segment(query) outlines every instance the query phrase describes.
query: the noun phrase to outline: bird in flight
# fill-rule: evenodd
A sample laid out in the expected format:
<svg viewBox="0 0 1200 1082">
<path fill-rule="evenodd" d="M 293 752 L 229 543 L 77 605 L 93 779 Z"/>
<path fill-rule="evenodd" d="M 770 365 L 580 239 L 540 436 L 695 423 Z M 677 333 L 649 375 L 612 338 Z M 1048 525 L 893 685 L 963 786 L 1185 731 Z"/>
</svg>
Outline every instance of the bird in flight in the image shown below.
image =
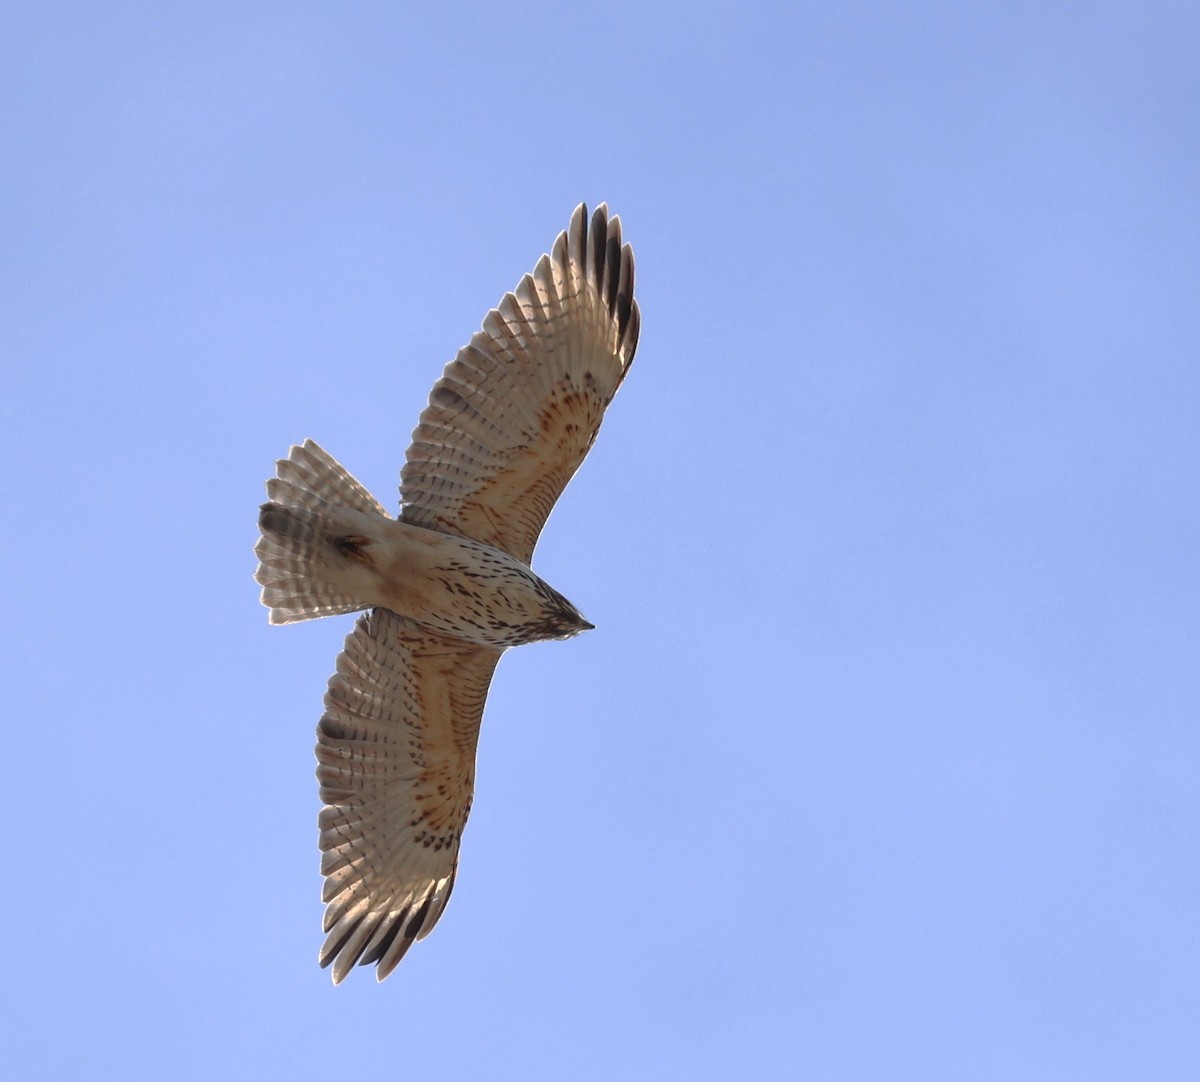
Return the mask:
<svg viewBox="0 0 1200 1082">
<path fill-rule="evenodd" d="M 445 909 L 456 875 L 461 836 L 471 807 L 479 727 L 491 676 L 505 648 L 539 640 L 566 638 L 591 627 L 575 606 L 531 571 L 531 555 L 550 511 L 595 440 L 603 415 L 633 361 L 640 326 L 632 249 L 622 244 L 620 221 L 602 203 L 590 216 L 581 204 L 547 256 L 485 318 L 482 328 L 447 366 L 418 422 L 401 474 L 399 517 L 393 518 L 337 461 L 310 439 L 279 461 L 260 510 L 257 579 L 273 625 L 362 610 L 337 661 L 317 730 L 325 941 L 318 958 L 339 984 L 355 964 L 375 964 L 377 980 L 389 976 L 413 942 L 429 933 Z"/>
</svg>

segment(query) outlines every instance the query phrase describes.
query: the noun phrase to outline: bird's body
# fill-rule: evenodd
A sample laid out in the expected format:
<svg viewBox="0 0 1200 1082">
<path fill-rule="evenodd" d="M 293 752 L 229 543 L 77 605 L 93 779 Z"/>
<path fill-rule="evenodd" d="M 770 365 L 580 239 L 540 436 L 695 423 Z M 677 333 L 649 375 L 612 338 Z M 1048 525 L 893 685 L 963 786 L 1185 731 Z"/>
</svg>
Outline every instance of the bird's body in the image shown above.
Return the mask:
<svg viewBox="0 0 1200 1082">
<path fill-rule="evenodd" d="M 402 469 L 401 516 L 394 520 L 346 470 L 311 440 L 293 448 L 267 486 L 268 502 L 260 509 L 257 577 L 273 624 L 364 610 L 339 659 L 318 729 L 318 778 L 325 807 L 320 817 L 327 939 L 320 956 L 339 982 L 354 964 L 377 963 L 379 980 L 390 973 L 413 941 L 426 935 L 443 911 L 456 875 L 459 842 L 471 804 L 479 722 L 492 673 L 504 648 L 544 639 L 564 638 L 591 627 L 572 604 L 538 577 L 529 565 L 538 536 L 555 501 L 594 441 L 605 410 L 634 357 L 640 318 L 633 294 L 633 252 L 621 243 L 619 221 L 600 206 L 590 220 L 581 205 L 552 250 L 488 318 L 434 387 Z"/>
<path fill-rule="evenodd" d="M 311 566 L 321 570 L 309 580 L 353 600 L 356 608 L 385 608 L 434 633 L 475 644 L 504 648 L 542 640 L 564 638 L 591 627 L 574 607 L 519 560 L 492 546 L 393 519 L 382 512 L 333 507 L 321 512 L 268 503 L 260 514 L 262 529 L 281 545 L 287 542 L 311 548 Z M 273 623 L 305 618 L 285 608 L 272 609 Z M 321 449 L 310 440 L 292 454 L 317 458 Z"/>
</svg>

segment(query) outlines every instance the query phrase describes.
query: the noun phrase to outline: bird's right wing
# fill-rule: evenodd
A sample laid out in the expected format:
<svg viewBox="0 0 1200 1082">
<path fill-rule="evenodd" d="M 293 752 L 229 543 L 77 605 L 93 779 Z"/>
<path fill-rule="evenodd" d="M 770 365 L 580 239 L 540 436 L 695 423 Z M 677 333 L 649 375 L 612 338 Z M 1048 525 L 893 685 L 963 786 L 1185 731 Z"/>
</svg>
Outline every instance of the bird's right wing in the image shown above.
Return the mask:
<svg viewBox="0 0 1200 1082">
<path fill-rule="evenodd" d="M 431 931 L 446 906 L 455 878 L 461 835 L 471 807 L 478 732 L 487 691 L 501 651 L 436 636 L 383 608 L 360 616 L 340 655 L 325 698 L 326 711 L 318 726 L 317 759 L 321 798 L 320 833 L 327 938 L 319 956 L 322 967 L 333 963 L 333 981 L 338 984 L 355 964 L 376 963 L 379 981 L 391 973 L 411 944 Z"/>
<path fill-rule="evenodd" d="M 482 330 L 460 351 L 434 387 L 408 451 L 401 484 L 402 519 L 413 524 L 455 534 L 502 549 L 527 564 L 549 512 L 593 443 L 606 409 L 634 358 L 641 316 L 633 294 L 634 265 L 631 247 L 622 244 L 620 222 L 602 203 L 590 218 L 581 204 L 552 249 L 484 321 Z"/>
</svg>

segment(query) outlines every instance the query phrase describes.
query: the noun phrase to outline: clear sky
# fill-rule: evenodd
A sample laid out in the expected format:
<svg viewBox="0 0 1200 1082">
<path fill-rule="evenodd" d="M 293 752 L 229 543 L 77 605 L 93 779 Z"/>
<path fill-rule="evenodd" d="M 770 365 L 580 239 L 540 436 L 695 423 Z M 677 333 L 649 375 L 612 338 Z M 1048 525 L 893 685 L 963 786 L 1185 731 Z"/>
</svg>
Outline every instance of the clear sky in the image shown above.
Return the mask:
<svg viewBox="0 0 1200 1082">
<path fill-rule="evenodd" d="M 0 36 L 0 330 L 7 807 L 3 1059 L 12 1078 L 1083 1080 L 1200 1078 L 1200 16 L 1194 3 L 616 3 L 597 5 L 406 3 L 10 4 Z M 441 923 L 383 986 L 361 969 L 338 989 L 321 970 L 313 730 L 349 617 L 271 629 L 252 578 L 256 510 L 275 459 L 306 437 L 316 438 L 391 507 L 409 433 L 440 370 L 584 201 L 608 201 L 636 250 L 643 329 L 638 357 L 590 457 L 552 516 L 534 565 L 598 626 L 574 641 L 519 648 L 501 661 L 483 725 L 476 800 L 454 897 Z"/>
</svg>

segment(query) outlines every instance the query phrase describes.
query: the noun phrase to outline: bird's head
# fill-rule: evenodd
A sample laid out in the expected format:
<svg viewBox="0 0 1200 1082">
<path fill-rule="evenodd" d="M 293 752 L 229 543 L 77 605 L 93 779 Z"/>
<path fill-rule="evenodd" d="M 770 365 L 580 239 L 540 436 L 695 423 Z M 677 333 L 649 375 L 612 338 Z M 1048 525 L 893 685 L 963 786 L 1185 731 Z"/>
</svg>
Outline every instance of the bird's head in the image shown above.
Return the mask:
<svg viewBox="0 0 1200 1082">
<path fill-rule="evenodd" d="M 581 632 L 594 629 L 594 625 L 590 623 L 570 601 L 542 581 L 540 591 L 543 601 L 543 619 L 540 623 L 538 639 L 566 639 Z"/>
</svg>

